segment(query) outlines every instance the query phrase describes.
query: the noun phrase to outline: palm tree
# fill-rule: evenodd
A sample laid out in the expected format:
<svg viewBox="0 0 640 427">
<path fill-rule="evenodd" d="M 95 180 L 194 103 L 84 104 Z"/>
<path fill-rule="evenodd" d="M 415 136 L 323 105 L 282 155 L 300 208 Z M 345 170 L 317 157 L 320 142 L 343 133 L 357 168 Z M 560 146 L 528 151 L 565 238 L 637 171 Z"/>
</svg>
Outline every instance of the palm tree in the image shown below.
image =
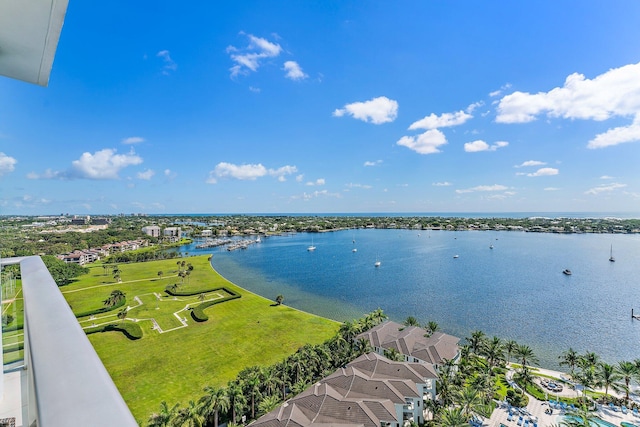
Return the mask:
<svg viewBox="0 0 640 427">
<path fill-rule="evenodd" d="M 284 299 L 284 296 L 280 294 L 278 295 L 277 296 L 275 300 L 276 304 L 277 305 L 281 305 Z"/>
<path fill-rule="evenodd" d="M 125 295 L 122 291 L 118 290 L 113 290 L 107 299 L 103 301 L 103 304 L 108 307 L 113 307 L 117 305 L 122 301 L 126 299 Z"/>
<path fill-rule="evenodd" d="M 346 321 L 340 326 L 339 331 L 345 341 L 350 343 L 360 331 L 358 325 L 351 321 Z"/>
<path fill-rule="evenodd" d="M 243 382 L 248 391 L 250 395 L 251 419 L 255 419 L 255 401 L 256 397 L 259 393 L 261 383 L 259 373 L 260 375 L 260 367 L 256 366 L 251 368 L 250 372 Z"/>
<path fill-rule="evenodd" d="M 491 340 L 485 342 L 482 350 L 487 360 L 490 369 L 497 365 L 501 360 L 504 360 L 504 346 L 501 339 L 495 335 Z"/>
<path fill-rule="evenodd" d="M 214 427 L 218 427 L 219 413 L 229 411 L 230 404 L 226 389 L 224 388 L 217 388 L 213 386 L 207 386 L 203 389 L 205 393 L 199 400 L 201 414 L 206 420 L 210 420 L 213 415 Z"/>
<path fill-rule="evenodd" d="M 504 351 L 506 352 L 507 358 L 507 365 L 508 363 L 509 365 L 511 356 L 515 353 L 516 348 L 518 347 L 518 343 L 514 340 L 509 340 L 504 343 Z"/>
<path fill-rule="evenodd" d="M 486 337 L 483 331 L 477 330 L 472 332 L 471 337 L 466 339 L 469 343 L 470 349 L 472 353 L 478 354 Z"/>
<path fill-rule="evenodd" d="M 374 326 L 381 323 L 386 319 L 389 317 L 383 312 L 382 308 L 378 308 L 369 314 L 372 321 L 374 323 L 373 327 Z"/>
<path fill-rule="evenodd" d="M 243 393 L 241 388 L 237 382 L 232 381 L 228 383 L 227 390 L 227 395 L 229 399 L 232 413 L 232 422 L 235 423 L 237 419 L 236 416 L 237 413 L 243 410 L 246 400 Z"/>
<path fill-rule="evenodd" d="M 264 414 L 270 412 L 277 407 L 280 402 L 279 396 L 277 395 L 266 396 L 259 404 L 258 407 L 260 413 Z"/>
<path fill-rule="evenodd" d="M 157 274 L 159 278 L 160 279 L 161 279 L 163 275 L 163 271 L 158 271 Z"/>
<path fill-rule="evenodd" d="M 388 359 L 394 361 L 404 361 L 404 357 L 399 351 L 394 348 L 384 349 L 384 356 Z"/>
<path fill-rule="evenodd" d="M 630 387 L 629 387 L 631 379 L 632 379 L 638 375 L 638 370 L 636 366 L 633 362 L 625 361 L 620 361 L 616 369 L 619 375 L 624 379 L 625 385 L 624 389 L 626 395 L 625 399 L 628 404 L 629 398 L 629 391 Z"/>
<path fill-rule="evenodd" d="M 189 285 L 190 281 L 191 270 L 188 270 L 184 272 L 184 275 L 187 277 L 187 281 Z"/>
<path fill-rule="evenodd" d="M 427 331 L 427 336 L 431 336 L 434 333 L 439 330 L 439 326 L 437 322 L 433 321 L 429 321 L 425 326 L 425 328 Z"/>
<path fill-rule="evenodd" d="M 127 316 L 128 311 L 127 307 L 125 307 L 117 313 L 117 318 L 121 320 L 123 324 Z"/>
<path fill-rule="evenodd" d="M 201 302 L 203 302 L 204 301 L 206 297 L 205 293 L 200 293 L 198 296 L 198 300 Z"/>
<path fill-rule="evenodd" d="M 406 326 L 418 326 L 420 325 L 417 319 L 413 316 L 409 316 L 405 319 L 404 324 Z"/>
<path fill-rule="evenodd" d="M 373 349 L 369 340 L 365 338 L 361 338 L 356 341 L 355 346 L 355 351 L 357 356 L 361 356 L 362 355 L 370 352 L 374 350 Z"/>
<path fill-rule="evenodd" d="M 162 401 L 160 405 L 160 413 L 153 413 L 150 417 L 148 423 L 148 427 L 167 427 L 171 425 L 171 422 L 176 413 L 179 406 L 180 405 L 176 404 L 170 409 L 166 401 Z"/>
<path fill-rule="evenodd" d="M 521 344 L 516 348 L 514 356 L 520 360 L 523 370 L 527 364 L 537 364 L 538 360 L 534 353 L 532 349 L 527 345 Z"/>
<path fill-rule="evenodd" d="M 205 419 L 201 414 L 200 408 L 196 404 L 193 400 L 190 400 L 187 407 L 179 409 L 176 414 L 173 420 L 173 425 L 177 427 L 202 427 L 203 423 Z"/>
<path fill-rule="evenodd" d="M 588 365 L 586 366 L 596 367 L 596 366 L 599 362 L 600 358 L 599 357 L 596 353 L 592 352 L 586 352 L 583 356 L 579 357 L 582 359 L 582 363 Z"/>
<path fill-rule="evenodd" d="M 618 382 L 623 378 L 617 371 L 614 366 L 603 362 L 597 365 L 596 372 L 596 377 L 597 385 L 605 387 L 605 400 L 608 396 L 609 387 L 615 391 L 619 391 L 621 388 Z"/>
<path fill-rule="evenodd" d="M 463 415 L 467 418 L 467 420 L 471 418 L 472 414 L 478 411 L 478 409 L 482 403 L 482 399 L 478 391 L 475 387 L 468 386 L 461 389 L 457 394 L 457 404 L 459 405 Z"/>
<path fill-rule="evenodd" d="M 461 408 L 447 408 L 440 414 L 439 419 L 435 421 L 436 426 L 441 427 L 468 427 L 469 425 L 468 419 L 463 413 Z"/>
<path fill-rule="evenodd" d="M 573 377 L 574 372 L 574 368 L 575 368 L 579 360 L 579 356 L 577 352 L 570 347 L 567 351 L 563 352 L 559 357 L 560 360 L 559 365 L 567 365 L 570 369 L 571 376 Z"/>
</svg>

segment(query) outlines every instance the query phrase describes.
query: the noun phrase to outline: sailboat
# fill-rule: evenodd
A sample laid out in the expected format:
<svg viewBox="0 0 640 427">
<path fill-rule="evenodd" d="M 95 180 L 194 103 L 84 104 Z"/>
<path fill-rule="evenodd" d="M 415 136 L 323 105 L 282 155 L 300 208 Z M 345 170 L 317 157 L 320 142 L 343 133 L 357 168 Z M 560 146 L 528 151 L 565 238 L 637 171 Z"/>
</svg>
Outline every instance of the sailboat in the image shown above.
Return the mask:
<svg viewBox="0 0 640 427">
<path fill-rule="evenodd" d="M 376 260 L 374 264 L 374 267 L 379 267 L 381 265 L 381 261 L 379 261 L 378 256 L 376 256 Z"/>
<path fill-rule="evenodd" d="M 312 237 L 312 241 L 310 246 L 308 246 L 307 251 L 314 251 L 316 248 L 313 243 L 313 239 Z"/>
<path fill-rule="evenodd" d="M 611 244 L 610 254 L 609 261 L 611 262 L 615 262 L 615 258 L 613 257 L 612 250 L 612 246 Z"/>
</svg>

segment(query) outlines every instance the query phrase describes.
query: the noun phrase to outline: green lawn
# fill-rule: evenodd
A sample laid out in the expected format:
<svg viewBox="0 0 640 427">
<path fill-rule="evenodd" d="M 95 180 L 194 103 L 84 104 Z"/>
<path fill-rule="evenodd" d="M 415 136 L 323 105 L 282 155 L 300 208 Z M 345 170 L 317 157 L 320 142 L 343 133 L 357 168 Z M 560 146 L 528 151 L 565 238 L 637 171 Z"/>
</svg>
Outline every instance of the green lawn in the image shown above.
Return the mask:
<svg viewBox="0 0 640 427">
<path fill-rule="evenodd" d="M 206 256 L 185 258 L 195 268 L 177 291 L 201 291 L 223 286 L 240 294 L 241 298 L 221 303 L 205 309 L 210 320 L 202 323 L 195 322 L 186 310 L 179 315 L 188 319 L 188 326 L 161 334 L 152 329 L 152 321 L 142 320 L 138 321 L 144 332 L 144 338 L 133 342 L 118 332 L 91 334 L 89 338 L 134 415 L 140 421 L 146 421 L 151 413 L 157 410 L 161 401 L 184 404 L 201 396 L 205 385 L 224 385 L 245 367 L 253 365 L 269 365 L 281 360 L 306 343 L 320 343 L 333 335 L 339 327 L 338 323 L 292 309 L 286 306 L 271 306 L 272 302 L 235 286 L 217 274 L 211 267 Z M 100 266 L 95 266 L 77 281 L 60 289 L 75 313 L 103 307 L 102 303 L 115 288 L 125 293 L 128 306 L 138 306 L 133 297 L 138 296 L 143 304 L 129 311 L 128 318 L 146 319 L 154 318 L 163 330 L 181 326 L 180 322 L 173 314 L 190 302 L 199 303 L 198 297 L 179 297 L 177 301 L 163 292 L 167 285 L 180 282 L 177 272 L 176 259 L 133 264 L 119 264 L 121 283 L 115 283 L 110 269 L 106 271 Z M 80 318 L 83 327 L 115 319 L 116 311 L 95 315 L 96 319 Z M 217 297 L 216 292 L 205 294 L 206 299 Z M 159 302 L 153 292 L 164 295 Z M 159 278 L 158 271 L 164 274 Z"/>
<path fill-rule="evenodd" d="M 6 301 L 11 301 L 2 304 L 1 309 L 2 314 L 9 314 L 15 319 L 7 328 L 12 329 L 17 326 L 21 328 L 23 323 L 23 303 L 21 289 L 21 281 L 17 279 L 15 286 L 13 295 L 3 295 Z M 5 351 L 3 351 L 3 363 L 9 363 L 23 358 L 23 350 L 19 350 L 7 351 L 11 348 L 15 348 L 15 345 L 23 342 L 23 333 L 22 329 L 10 331 L 4 331 L 2 335 L 2 344 Z"/>
</svg>

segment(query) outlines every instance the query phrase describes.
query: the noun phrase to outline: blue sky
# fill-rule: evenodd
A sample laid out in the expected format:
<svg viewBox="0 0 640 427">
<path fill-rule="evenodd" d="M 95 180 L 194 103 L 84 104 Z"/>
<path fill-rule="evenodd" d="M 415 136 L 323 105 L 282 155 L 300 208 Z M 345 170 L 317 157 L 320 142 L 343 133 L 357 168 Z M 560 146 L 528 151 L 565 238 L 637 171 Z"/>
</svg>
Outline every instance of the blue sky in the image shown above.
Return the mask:
<svg viewBox="0 0 640 427">
<path fill-rule="evenodd" d="M 0 77 L 0 214 L 235 213 L 404 212 L 640 212 L 640 2 L 634 1 L 491 1 L 415 1 L 217 2 L 113 1 L 98 3 L 70 0 L 48 88 Z"/>
</svg>

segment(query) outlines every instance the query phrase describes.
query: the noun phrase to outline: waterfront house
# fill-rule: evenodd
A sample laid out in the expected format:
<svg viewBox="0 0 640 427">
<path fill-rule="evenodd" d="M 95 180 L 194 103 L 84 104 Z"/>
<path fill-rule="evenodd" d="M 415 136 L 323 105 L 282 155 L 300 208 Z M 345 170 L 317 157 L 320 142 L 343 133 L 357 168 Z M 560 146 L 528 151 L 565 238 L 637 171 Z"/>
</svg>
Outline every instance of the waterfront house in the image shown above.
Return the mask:
<svg viewBox="0 0 640 427">
<path fill-rule="evenodd" d="M 255 421 L 251 426 L 260 427 L 330 425 L 372 427 L 394 427 L 407 426 L 414 422 L 421 425 L 424 421 L 425 400 L 432 399 L 435 394 L 436 371 L 431 364 L 392 361 L 376 353 L 372 352 L 361 356 L 278 407 Z"/>
<path fill-rule="evenodd" d="M 430 335 L 428 331 L 422 328 L 414 326 L 407 326 L 391 321 L 386 321 L 356 336 L 355 340 L 367 339 L 374 350 L 378 353 L 383 355 L 385 350 L 394 349 L 404 356 L 405 360 L 409 362 L 423 362 L 438 366 L 446 360 L 456 360 L 459 355 L 458 343 L 459 338 L 437 331 Z"/>
</svg>

